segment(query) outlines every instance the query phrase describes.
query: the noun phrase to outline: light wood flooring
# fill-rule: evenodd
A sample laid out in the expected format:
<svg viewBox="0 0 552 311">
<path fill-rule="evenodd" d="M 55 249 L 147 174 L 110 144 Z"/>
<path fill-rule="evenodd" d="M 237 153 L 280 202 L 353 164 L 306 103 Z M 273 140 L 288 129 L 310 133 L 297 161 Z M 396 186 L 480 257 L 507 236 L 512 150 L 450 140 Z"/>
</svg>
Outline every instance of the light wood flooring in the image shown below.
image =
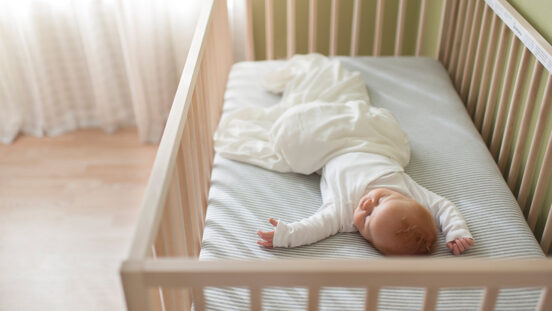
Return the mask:
<svg viewBox="0 0 552 311">
<path fill-rule="evenodd" d="M 140 144 L 135 128 L 127 128 L 109 136 L 100 130 L 82 130 L 54 138 L 19 137 L 12 145 L 0 145 L 0 310 L 124 310 L 125 306 L 118 271 L 121 262 L 127 254 L 137 218 L 143 193 L 156 151 L 157 146 Z"/>
</svg>

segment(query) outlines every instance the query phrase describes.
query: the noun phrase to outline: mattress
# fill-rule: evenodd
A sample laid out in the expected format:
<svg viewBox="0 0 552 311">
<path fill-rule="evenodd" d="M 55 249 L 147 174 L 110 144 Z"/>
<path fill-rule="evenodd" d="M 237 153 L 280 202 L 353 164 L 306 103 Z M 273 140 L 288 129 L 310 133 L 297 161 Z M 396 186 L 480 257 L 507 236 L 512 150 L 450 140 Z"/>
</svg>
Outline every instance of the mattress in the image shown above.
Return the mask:
<svg viewBox="0 0 552 311">
<path fill-rule="evenodd" d="M 475 239 L 475 246 L 462 255 L 463 258 L 479 257 L 490 258 L 529 258 L 542 257 L 543 253 L 525 221 L 516 201 L 502 177 L 492 157 L 473 124 L 442 65 L 433 59 L 416 57 L 342 57 L 341 62 L 346 68 L 360 72 L 366 83 L 373 105 L 390 110 L 408 135 L 411 143 L 411 161 L 405 171 L 422 186 L 449 199 L 457 205 L 466 220 Z M 270 230 L 269 217 L 293 222 L 312 215 L 321 205 L 318 175 L 282 174 L 215 156 L 200 260 L 241 259 L 290 259 L 294 258 L 325 259 L 339 258 L 353 259 L 381 257 L 358 233 L 340 233 L 314 244 L 291 249 L 266 249 L 257 245 L 257 229 Z M 252 105 L 269 106 L 277 103 L 280 97 L 264 91 L 260 83 L 262 76 L 281 65 L 282 61 L 238 62 L 231 70 L 225 96 L 224 113 L 236 108 Z M 320 294 L 320 310 L 363 310 L 365 289 L 323 288 Z M 306 309 L 308 292 L 305 288 L 268 288 L 263 290 L 263 309 L 268 310 Z M 208 310 L 248 310 L 249 292 L 243 288 L 208 288 L 204 291 Z M 379 306 L 380 310 L 420 310 L 423 300 L 423 290 L 414 288 L 385 288 L 380 291 Z M 437 310 L 476 310 L 483 293 L 481 288 L 467 289 L 445 289 L 440 291 Z M 540 290 L 530 289 L 501 289 L 497 303 L 496 310 L 532 310 L 537 306 Z M 452 257 L 444 242 L 444 237 L 440 236 L 437 249 L 431 257 Z"/>
</svg>

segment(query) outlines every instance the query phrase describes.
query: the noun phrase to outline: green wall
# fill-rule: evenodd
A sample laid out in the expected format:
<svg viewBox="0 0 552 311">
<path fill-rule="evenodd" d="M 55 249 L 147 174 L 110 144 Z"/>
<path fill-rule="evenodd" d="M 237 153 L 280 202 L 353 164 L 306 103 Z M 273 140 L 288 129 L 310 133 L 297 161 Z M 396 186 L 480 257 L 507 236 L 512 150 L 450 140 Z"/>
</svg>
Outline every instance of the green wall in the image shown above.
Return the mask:
<svg viewBox="0 0 552 311">
<path fill-rule="evenodd" d="M 534 27 L 548 42 L 552 44 L 552 0 L 508 0 L 509 3 L 526 19 L 531 23 Z"/>
</svg>

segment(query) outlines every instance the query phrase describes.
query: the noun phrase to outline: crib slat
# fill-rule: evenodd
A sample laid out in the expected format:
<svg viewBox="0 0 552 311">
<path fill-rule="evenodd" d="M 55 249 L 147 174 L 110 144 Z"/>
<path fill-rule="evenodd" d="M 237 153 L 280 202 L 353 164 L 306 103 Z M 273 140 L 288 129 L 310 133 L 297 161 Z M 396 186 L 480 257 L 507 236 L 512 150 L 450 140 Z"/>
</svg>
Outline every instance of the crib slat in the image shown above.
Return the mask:
<svg viewBox="0 0 552 311">
<path fill-rule="evenodd" d="M 164 288 L 162 292 L 163 296 L 163 301 L 165 310 L 182 310 L 186 309 L 187 302 L 185 300 L 184 291 L 180 289 L 168 288 Z"/>
<path fill-rule="evenodd" d="M 552 308 L 552 291 L 550 287 L 546 287 L 541 294 L 541 296 L 539 300 L 539 304 L 537 309 L 541 311 L 551 310 Z"/>
<path fill-rule="evenodd" d="M 378 306 L 378 302 L 379 288 L 375 287 L 377 288 L 368 288 L 366 289 L 365 300 L 365 310 L 368 311 L 376 311 Z"/>
<path fill-rule="evenodd" d="M 431 311 L 435 310 L 437 302 L 439 290 L 436 288 L 426 288 L 425 292 L 423 309 L 421 310 L 427 311 Z"/>
<path fill-rule="evenodd" d="M 447 16 L 448 22 L 446 38 L 444 53 L 444 57 L 442 62 L 447 69 L 449 66 L 451 47 L 453 40 L 453 32 L 455 28 L 453 25 L 455 25 L 456 18 L 457 12 L 457 8 L 458 0 L 453 0 L 451 1 L 445 1 L 445 6 L 448 6 L 449 12 Z"/>
<path fill-rule="evenodd" d="M 155 239 L 154 245 L 156 252 L 157 256 L 169 256 L 170 250 L 170 244 L 168 241 L 170 238 L 170 234 L 168 231 L 168 226 L 160 226 L 159 230 Z M 162 223 L 166 221 L 165 218 L 167 217 L 165 211 L 163 211 L 162 219 L 161 221 Z"/>
<path fill-rule="evenodd" d="M 479 50 L 474 47 L 474 45 L 476 42 L 476 38 L 480 38 L 481 16 L 485 7 L 483 1 L 477 1 L 475 12 L 475 16 L 472 29 L 471 28 L 470 38 L 468 46 L 468 54 L 467 59 L 464 66 L 462 79 L 460 91 L 461 98 L 465 101 L 467 100 L 468 86 L 468 81 L 470 81 L 472 77 L 473 70 L 472 70 L 475 58 L 476 50 Z"/>
<path fill-rule="evenodd" d="M 317 16 L 318 4 L 318 0 L 310 0 L 309 7 L 309 52 L 311 53 L 315 53 L 316 51 L 317 27 Z"/>
<path fill-rule="evenodd" d="M 190 230 L 194 233 L 192 235 L 194 239 L 192 247 L 190 248 L 194 257 L 199 251 L 201 232 L 202 225 L 200 226 L 202 219 L 200 211 L 201 203 L 200 194 L 197 187 L 199 179 L 198 164 L 198 157 L 195 146 L 197 146 L 193 133 L 193 129 L 197 126 L 196 121 L 198 120 L 193 117 L 195 108 L 195 105 L 191 105 L 189 113 L 192 117 L 189 118 L 184 130 L 182 143 L 182 147 L 185 151 L 184 156 L 186 160 L 184 169 L 186 177 L 187 193 L 187 197 L 188 201 L 186 207 L 190 216 L 191 226 Z"/>
<path fill-rule="evenodd" d="M 468 90 L 469 94 L 467 102 L 467 109 L 470 116 L 473 116 L 474 111 L 477 98 L 477 92 L 480 85 L 481 77 L 481 73 L 483 66 L 483 62 L 485 54 L 485 46 L 484 42 L 486 39 L 488 34 L 486 30 L 487 30 L 491 21 L 491 9 L 485 4 L 484 13 L 482 26 L 480 29 L 480 33 L 477 45 L 476 58 L 475 64 L 473 68 L 472 75 L 469 86 Z"/>
<path fill-rule="evenodd" d="M 529 154 L 527 158 L 525 167 L 518 196 L 518 202 L 522 210 L 525 210 L 530 192 L 531 188 L 531 182 L 533 178 L 533 172 L 534 172 L 540 147 L 542 145 L 542 141 L 550 111 L 552 107 L 552 75 L 548 75 L 548 78 L 544 93 L 543 100 L 541 101 L 541 105 L 538 116 L 539 116 L 535 128 Z"/>
<path fill-rule="evenodd" d="M 399 4 L 399 8 L 397 22 L 395 40 L 395 44 L 394 55 L 397 56 L 403 55 L 402 54 L 403 38 L 404 34 L 404 30 L 406 11 L 407 5 L 406 0 L 400 0 Z"/>
<path fill-rule="evenodd" d="M 490 84 L 490 77 L 493 63 L 492 59 L 495 57 L 496 53 L 497 33 L 500 21 L 498 17 L 494 14 L 487 46 L 487 51 L 485 59 L 483 73 L 481 79 L 481 84 L 479 88 L 478 96 L 476 106 L 474 122 L 478 129 L 481 129 L 483 115 L 484 109 L 486 105 L 486 101 L 488 93 L 488 89 Z"/>
<path fill-rule="evenodd" d="M 515 122 L 521 102 L 521 98 L 527 78 L 527 69 L 531 54 L 527 48 L 524 48 L 515 83 L 513 95 L 511 101 L 505 129 L 499 153 L 499 159 L 498 164 L 500 169 L 506 177 L 506 167 L 510 148 L 515 129 Z"/>
<path fill-rule="evenodd" d="M 464 18 L 466 11 L 466 1 L 461 0 L 459 6 L 458 13 L 455 25 L 455 30 L 452 45 L 452 53 L 449 62 L 448 70 L 451 77 L 455 77 L 455 73 L 456 65 L 458 60 L 458 56 L 460 48 L 461 37 L 462 33 L 461 32 L 463 28 L 461 24 L 465 22 Z"/>
<path fill-rule="evenodd" d="M 549 206 L 548 214 L 545 226 L 541 240 L 540 244 L 545 254 L 548 254 L 552 241 L 552 203 L 550 207 Z"/>
<path fill-rule="evenodd" d="M 157 311 L 161 311 L 164 309 L 163 292 L 163 288 L 161 287 L 154 287 L 149 289 L 149 296 L 151 300 L 153 308 L 153 310 Z M 151 251 L 148 255 L 148 257 L 155 259 L 157 259 L 157 252 L 155 248 L 155 244 L 151 246 Z M 192 300 L 187 300 L 190 301 Z"/>
<path fill-rule="evenodd" d="M 525 102 L 525 108 L 523 112 L 521 123 L 519 127 L 519 132 L 514 149 L 519 152 L 514 152 L 512 161 L 508 175 L 508 184 L 511 190 L 514 191 L 519 177 L 522 155 L 528 139 L 528 134 L 533 111 L 535 106 L 536 98 L 540 84 L 543 68 L 537 60 L 535 64 L 530 82 L 530 88 L 529 93 Z"/>
<path fill-rule="evenodd" d="M 351 41 L 350 56 L 357 56 L 358 54 L 358 46 L 360 30 L 361 5 L 361 0 L 354 0 L 353 18 L 352 22 Z"/>
<path fill-rule="evenodd" d="M 331 10 L 330 33 L 330 43 L 329 52 L 330 56 L 334 56 L 337 55 L 337 46 L 338 26 L 339 8 L 339 4 L 337 0 L 332 0 L 331 5 Z"/>
<path fill-rule="evenodd" d="M 246 59 L 249 61 L 253 61 L 255 58 L 254 48 L 253 29 L 253 22 L 252 5 L 251 0 L 246 0 L 246 34 L 247 38 L 246 45 Z"/>
<path fill-rule="evenodd" d="M 491 154 L 496 158 L 494 159 L 498 158 L 498 150 L 500 146 L 500 136 L 503 130 L 504 125 L 506 117 L 507 109 L 507 102 L 513 81 L 512 77 L 513 77 L 515 71 L 517 55 L 518 55 L 520 42 L 515 36 L 513 36 L 510 48 L 507 67 L 505 75 L 506 79 L 502 88 L 495 124 L 493 130 L 491 141 L 491 148 L 490 146 Z"/>
<path fill-rule="evenodd" d="M 494 310 L 494 306 L 495 306 L 499 291 L 499 290 L 500 289 L 488 287 L 490 288 L 486 288 L 480 310 L 483 311 L 490 311 Z"/>
<path fill-rule="evenodd" d="M 459 57 L 457 64 L 455 76 L 456 85 L 460 86 L 461 80 L 464 73 L 463 68 L 464 70 L 464 65 L 466 61 L 467 48 L 468 42 L 473 25 L 473 19 L 474 9 L 473 7 L 474 1 L 468 1 L 468 7 L 467 7 L 464 21 L 464 25 L 462 33 L 462 41 L 461 41 Z"/>
<path fill-rule="evenodd" d="M 274 32 L 273 9 L 273 0 L 265 0 L 265 26 L 266 48 L 266 60 L 274 60 Z"/>
<path fill-rule="evenodd" d="M 288 58 L 292 57 L 295 53 L 295 1 L 293 0 L 287 0 L 287 56 Z"/>
<path fill-rule="evenodd" d="M 211 115 L 209 112 L 214 104 L 213 101 L 207 101 L 205 96 L 211 94 L 207 91 L 209 89 L 205 82 L 207 80 L 201 79 L 201 92 L 198 92 L 198 96 L 197 111 L 199 123 L 199 130 L 198 135 L 200 144 L 200 155 L 202 172 L 201 191 L 202 196 L 201 207 L 206 208 L 209 189 L 210 176 L 214 145 L 213 136 L 214 120 L 210 117 Z M 222 67 L 217 62 L 214 67 L 216 68 Z"/>
<path fill-rule="evenodd" d="M 189 212 L 188 210 L 189 206 L 187 200 L 187 194 L 186 190 L 188 189 L 186 182 L 185 172 L 184 168 L 182 148 L 180 148 L 177 154 L 177 158 L 175 170 L 175 179 L 179 182 L 174 187 L 178 190 L 178 194 L 180 203 L 180 212 L 178 216 L 181 222 L 183 236 L 179 236 L 182 240 L 181 244 L 184 249 L 183 255 L 190 255 L 193 251 L 193 246 L 195 243 L 194 238 L 193 231 L 191 230 L 192 226 L 189 222 Z M 172 184 L 175 184 L 175 182 L 171 183 L 171 189 L 169 189 L 169 201 L 170 199 L 170 195 L 173 187 Z M 171 216 L 174 217 L 175 215 Z"/>
<path fill-rule="evenodd" d="M 181 187 L 179 179 L 178 169 L 179 161 L 176 162 L 177 168 L 173 174 L 173 175 L 167 197 L 167 202 L 165 207 L 166 213 L 166 217 L 162 227 L 167 227 L 168 231 L 166 231 L 170 236 L 170 240 L 166 235 L 164 237 L 169 245 L 170 252 L 164 256 L 183 256 L 187 254 L 186 247 L 185 233 L 184 226 L 183 203 L 181 200 Z M 183 309 L 187 304 L 187 294 L 185 290 L 177 288 L 165 288 L 163 291 L 163 300 L 166 306 L 170 306 L 169 310 Z"/>
<path fill-rule="evenodd" d="M 254 311 L 257 310 L 262 310 L 262 289 L 260 288 L 254 287 L 250 287 L 250 310 Z"/>
<path fill-rule="evenodd" d="M 163 311 L 164 309 L 163 295 L 162 290 L 159 286 L 155 288 L 150 288 L 149 291 L 152 303 L 152 310 L 157 311 Z"/>
<path fill-rule="evenodd" d="M 194 181 L 194 186 L 200 189 L 195 190 L 199 199 L 199 205 L 192 207 L 196 209 L 201 210 L 208 194 L 204 186 L 207 181 L 208 183 L 209 168 L 205 165 L 208 159 L 207 153 L 207 149 L 210 144 L 209 142 L 209 138 L 204 136 L 205 127 L 209 127 L 209 122 L 203 111 L 205 107 L 204 106 L 209 104 L 212 99 L 212 95 L 207 91 L 206 82 L 211 77 L 200 74 L 197 81 L 196 88 L 189 114 L 193 120 L 189 120 L 188 122 L 192 122 L 192 126 L 190 128 L 192 140 L 190 143 L 194 146 L 194 151 L 197 155 L 198 179 Z M 212 67 L 218 65 L 218 61 L 215 60 L 214 63 L 203 63 L 204 70 L 208 73 L 212 73 Z M 218 85 L 213 82 L 214 86 L 214 89 L 218 89 Z"/>
<path fill-rule="evenodd" d="M 177 169 L 174 173 L 173 181 L 169 190 L 168 196 L 170 220 L 170 226 L 173 228 L 172 233 L 174 237 L 172 241 L 175 245 L 173 245 L 173 251 L 172 256 L 182 256 L 186 255 L 186 251 L 185 246 L 186 246 L 184 226 L 184 219 L 183 208 L 184 208 L 181 195 L 181 190 L 180 177 L 178 173 L 178 168 L 179 164 L 177 162 Z"/>
<path fill-rule="evenodd" d="M 422 0 L 421 3 L 420 12 L 418 22 L 418 27 L 416 45 L 416 50 L 415 54 L 416 56 L 420 56 L 423 42 L 423 35 L 425 28 L 425 23 L 424 23 L 426 15 L 427 7 L 427 0 Z"/>
<path fill-rule="evenodd" d="M 308 298 L 308 310 L 311 311 L 315 311 L 319 310 L 319 288 L 317 287 L 309 287 Z"/>
<path fill-rule="evenodd" d="M 543 206 L 543 201 L 545 197 L 546 193 L 549 189 L 547 186 L 552 170 L 552 135 L 550 135 L 548 141 L 546 151 L 544 157 L 544 162 L 538 176 L 536 187 L 533 198 L 531 204 L 528 217 L 528 223 L 531 229 L 534 230 L 537 220 Z"/>
<path fill-rule="evenodd" d="M 193 159 L 192 160 L 191 164 L 186 173 L 192 178 L 189 181 L 193 188 L 189 189 L 194 192 L 190 195 L 194 201 L 189 207 L 193 215 L 195 215 L 193 227 L 194 235 L 194 251 L 193 256 L 195 257 L 199 256 L 203 224 L 203 207 L 201 185 L 203 183 L 204 179 L 200 170 L 201 169 L 200 165 L 202 156 L 199 152 L 201 143 L 198 139 L 197 132 L 199 120 L 197 117 L 197 101 L 195 105 L 190 106 L 190 114 L 193 119 L 188 119 L 188 124 L 190 124 L 189 132 L 190 142 L 189 140 L 190 148 L 189 146 L 192 157 L 187 160 Z M 209 96 L 209 101 L 213 99 Z M 205 78 L 208 80 L 209 76 Z"/>
<path fill-rule="evenodd" d="M 501 74 L 502 66 L 504 59 L 506 55 L 507 45 L 507 39 L 508 33 L 506 24 L 502 23 L 501 35 L 499 41 L 498 56 L 495 60 L 494 69 L 493 68 L 492 78 L 489 95 L 487 101 L 487 105 L 484 116 L 483 121 L 482 132 L 481 130 L 482 136 L 486 143 L 489 143 L 490 138 L 490 134 L 492 122 L 492 118 L 494 114 L 496 106 L 498 94 L 500 87 L 501 82 L 507 77 L 502 78 Z"/>
<path fill-rule="evenodd" d="M 201 205 L 196 208 L 200 217 L 200 220 L 197 226 L 200 232 L 199 239 L 201 242 L 203 229 L 204 217 L 206 211 L 210 182 L 211 165 L 213 156 L 214 143 L 212 138 L 214 134 L 211 129 L 212 128 L 208 118 L 206 106 L 210 106 L 212 102 L 203 102 L 203 104 L 198 103 L 197 109 L 193 110 L 197 112 L 197 119 L 199 124 L 196 128 L 197 130 L 199 158 L 200 160 L 199 167 L 201 171 L 199 183 L 200 203 Z"/>
<path fill-rule="evenodd" d="M 194 306 L 195 310 L 201 311 L 206 309 L 205 302 L 204 294 L 203 292 L 203 288 L 193 288 L 192 293 L 193 291 L 193 296 Z"/>
<path fill-rule="evenodd" d="M 381 53 L 382 38 L 383 34 L 384 11 L 384 1 L 382 0 L 378 0 L 377 3 L 377 10 L 375 22 L 375 30 L 373 48 L 373 56 L 379 56 Z"/>
<path fill-rule="evenodd" d="M 181 187 L 185 190 L 181 192 L 182 200 L 184 203 L 184 213 L 187 217 L 184 217 L 184 223 L 187 255 L 195 254 L 195 246 L 197 239 L 194 227 L 195 219 L 193 206 L 194 202 L 192 195 L 193 191 L 192 186 L 190 183 L 190 177 L 188 171 L 189 166 L 188 161 L 183 161 L 181 167 L 177 166 L 177 172 L 183 177 Z M 185 143 L 180 145 L 179 158 L 184 159 L 189 159 L 191 162 L 191 156 L 189 148 Z M 184 131 L 183 136 L 183 142 L 189 142 L 188 134 Z"/>
</svg>

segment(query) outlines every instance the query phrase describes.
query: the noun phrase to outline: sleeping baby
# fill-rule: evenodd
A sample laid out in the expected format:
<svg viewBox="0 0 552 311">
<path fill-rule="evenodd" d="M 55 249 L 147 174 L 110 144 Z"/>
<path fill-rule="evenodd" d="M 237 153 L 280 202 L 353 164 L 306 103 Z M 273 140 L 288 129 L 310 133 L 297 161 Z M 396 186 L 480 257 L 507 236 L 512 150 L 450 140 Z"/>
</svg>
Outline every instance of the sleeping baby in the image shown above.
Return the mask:
<svg viewBox="0 0 552 311">
<path fill-rule="evenodd" d="M 306 174 L 319 173 L 321 177 L 320 186 L 323 204 L 315 214 L 299 221 L 290 223 L 269 219 L 275 230 L 257 232 L 261 239 L 258 244 L 267 247 L 294 247 L 314 243 L 339 232 L 358 232 L 384 255 L 428 254 L 434 249 L 439 226 L 446 239 L 447 246 L 456 256 L 473 246 L 473 239 L 463 218 L 454 204 L 420 186 L 403 171 L 410 159 L 410 146 L 407 135 L 402 130 L 397 121 L 388 110 L 371 105 L 365 83 L 358 72 L 351 72 L 343 68 L 338 60 L 315 54 L 294 56 L 264 78 L 262 86 L 274 93 L 283 93 L 279 104 L 268 107 L 255 106 L 238 108 L 224 114 L 215 135 L 215 150 L 222 156 L 275 171 Z"/>
<path fill-rule="evenodd" d="M 446 238 L 447 246 L 456 256 L 473 246 L 473 239 L 464 220 L 456 207 L 449 201 L 431 192 L 419 185 L 403 171 L 401 167 L 386 157 L 368 153 L 347 153 L 331 159 L 322 170 L 320 187 L 323 200 L 322 206 L 314 215 L 297 222 L 287 223 L 270 218 L 270 222 L 276 229 L 271 231 L 259 231 L 258 235 L 263 239 L 257 243 L 266 247 L 294 247 L 313 243 L 340 232 L 352 232 L 357 231 L 378 250 L 385 255 L 414 255 L 431 253 L 434 248 L 438 233 L 436 223 L 438 224 Z M 372 169 L 383 171 L 381 176 L 372 179 L 362 177 Z"/>
</svg>

